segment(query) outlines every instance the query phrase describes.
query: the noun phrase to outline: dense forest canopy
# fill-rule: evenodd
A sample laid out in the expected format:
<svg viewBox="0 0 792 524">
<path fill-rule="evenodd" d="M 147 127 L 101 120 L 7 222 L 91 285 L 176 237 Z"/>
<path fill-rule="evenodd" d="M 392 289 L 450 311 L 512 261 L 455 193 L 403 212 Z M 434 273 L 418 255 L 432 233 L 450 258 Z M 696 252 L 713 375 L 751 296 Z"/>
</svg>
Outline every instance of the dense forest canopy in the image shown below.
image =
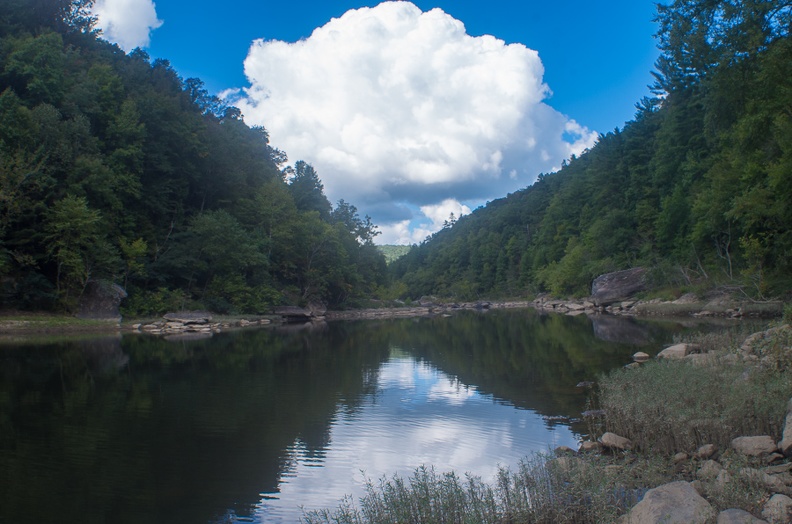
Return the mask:
<svg viewBox="0 0 792 524">
<path fill-rule="evenodd" d="M 656 286 L 675 288 L 727 286 L 756 298 L 787 291 L 792 287 L 792 44 L 792 1 L 676 0 L 657 7 L 658 44 L 662 52 L 655 71 L 654 96 L 639 101 L 634 121 L 600 137 L 593 149 L 570 161 L 557 173 L 543 175 L 530 187 L 493 202 L 458 220 L 454 226 L 440 231 L 391 266 L 407 295 L 435 294 L 471 298 L 482 296 L 517 296 L 546 290 L 558 295 L 587 295 L 591 279 L 601 273 L 640 265 L 649 267 Z"/>
<path fill-rule="evenodd" d="M 0 4 L 0 290 L 0 305 L 7 308 L 71 310 L 92 278 L 116 281 L 127 289 L 126 311 L 133 314 L 148 314 L 176 308 L 203 307 L 222 312 L 263 312 L 280 303 L 306 303 L 316 299 L 337 307 L 373 293 L 385 276 L 385 260 L 373 245 L 376 227 L 350 204 L 341 200 L 335 209 L 327 199 L 317 173 L 305 161 L 286 167 L 286 154 L 270 146 L 266 129 L 246 126 L 239 111 L 206 92 L 200 79 L 181 79 L 166 60 L 153 60 L 139 49 L 128 54 L 98 38 L 85 0 L 8 0 Z"/>
<path fill-rule="evenodd" d="M 454 221 L 387 267 L 373 241 L 378 229 L 349 202 L 329 203 L 318 173 L 302 160 L 288 166 L 286 154 L 270 146 L 267 130 L 246 125 L 239 110 L 210 95 L 198 78 L 181 79 L 166 60 L 153 60 L 139 49 L 128 54 L 99 38 L 90 15 L 90 0 L 5 0 L 0 6 L 0 305 L 5 308 L 73 310 L 87 283 L 98 278 L 116 282 L 127 288 L 126 313 L 141 315 L 197 306 L 220 312 L 265 312 L 275 305 L 322 301 L 334 307 L 359 305 L 361 298 L 415 298 L 427 294 L 460 298 L 523 296 L 546 290 L 559 295 L 587 294 L 591 279 L 600 273 L 639 265 L 649 267 L 656 285 L 675 288 L 725 285 L 759 298 L 792 288 L 792 15 L 792 1 L 676 0 L 657 7 L 658 41 L 662 54 L 656 65 L 654 95 L 639 101 L 634 121 L 603 136 L 586 154 L 569 159 L 559 172 L 541 175 L 534 184 Z"/>
</svg>

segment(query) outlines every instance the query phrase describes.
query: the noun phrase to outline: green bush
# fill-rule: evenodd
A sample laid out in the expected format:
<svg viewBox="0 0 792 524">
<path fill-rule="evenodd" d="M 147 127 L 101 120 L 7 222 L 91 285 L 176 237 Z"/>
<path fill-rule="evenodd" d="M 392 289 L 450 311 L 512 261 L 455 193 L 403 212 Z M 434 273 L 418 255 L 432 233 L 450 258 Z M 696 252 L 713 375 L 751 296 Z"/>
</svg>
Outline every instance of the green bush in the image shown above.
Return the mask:
<svg viewBox="0 0 792 524">
<path fill-rule="evenodd" d="M 172 290 L 165 288 L 160 288 L 154 291 L 144 291 L 136 288 L 129 290 L 129 296 L 125 299 L 120 308 L 121 313 L 125 317 L 142 317 L 159 316 L 170 311 L 178 311 L 186 309 L 202 309 L 202 306 L 189 301 L 186 294 L 183 290 Z"/>
</svg>

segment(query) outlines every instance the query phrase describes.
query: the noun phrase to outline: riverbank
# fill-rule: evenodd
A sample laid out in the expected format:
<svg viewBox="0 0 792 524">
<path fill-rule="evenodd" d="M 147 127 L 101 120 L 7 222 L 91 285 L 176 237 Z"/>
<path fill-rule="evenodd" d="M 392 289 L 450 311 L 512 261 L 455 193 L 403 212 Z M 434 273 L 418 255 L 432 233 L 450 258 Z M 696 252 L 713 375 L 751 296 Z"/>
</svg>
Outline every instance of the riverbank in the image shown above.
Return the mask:
<svg viewBox="0 0 792 524">
<path fill-rule="evenodd" d="M 514 469 L 502 469 L 494 485 L 421 466 L 409 479 L 391 477 L 372 482 L 361 501 L 344 500 L 338 508 L 308 513 L 303 518 L 308 523 L 344 522 L 363 524 L 391 522 L 555 522 L 640 523 L 679 522 L 693 523 L 740 522 L 780 524 L 792 522 L 792 376 L 792 329 L 786 321 L 753 334 L 737 328 L 679 341 L 664 357 L 626 367 L 602 377 L 592 390 L 591 409 L 587 412 L 591 435 L 577 450 L 562 447 L 547 455 L 530 457 Z"/>
<path fill-rule="evenodd" d="M 379 319 L 448 315 L 464 310 L 474 310 L 534 308 L 538 310 L 569 315 L 602 315 L 677 317 L 710 317 L 735 319 L 750 318 L 774 318 L 782 316 L 785 304 L 780 300 L 761 301 L 741 300 L 727 294 L 712 293 L 701 297 L 689 293 L 672 300 L 634 298 L 605 305 L 598 305 L 591 299 L 557 299 L 543 294 L 531 300 L 483 300 L 472 302 L 459 302 L 424 296 L 414 304 L 407 305 L 378 303 L 376 307 L 314 312 L 310 309 L 294 308 L 301 312 L 300 322 L 335 320 Z M 146 332 L 152 334 L 170 334 L 186 330 L 187 323 L 178 318 L 152 318 L 113 320 L 86 320 L 67 315 L 4 311 L 0 315 L 0 334 L 51 333 L 78 333 L 123 331 Z M 209 332 L 217 332 L 223 329 L 254 327 L 290 322 L 295 319 L 280 314 L 260 315 L 217 315 L 206 313 L 212 319 L 199 328 Z"/>
</svg>

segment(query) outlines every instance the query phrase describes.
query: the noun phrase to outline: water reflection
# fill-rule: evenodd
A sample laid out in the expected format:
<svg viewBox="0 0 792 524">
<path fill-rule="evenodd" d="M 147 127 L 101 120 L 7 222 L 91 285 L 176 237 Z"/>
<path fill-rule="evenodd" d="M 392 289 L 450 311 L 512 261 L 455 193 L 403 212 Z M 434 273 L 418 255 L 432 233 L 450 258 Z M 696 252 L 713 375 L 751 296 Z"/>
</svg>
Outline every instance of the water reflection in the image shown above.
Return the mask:
<svg viewBox="0 0 792 524">
<path fill-rule="evenodd" d="M 380 367 L 376 392 L 367 399 L 359 412 L 339 415 L 332 423 L 330 433 L 331 446 L 320 453 L 309 453 L 303 445 L 291 447 L 292 461 L 288 473 L 283 476 L 278 493 L 265 493 L 256 513 L 257 520 L 268 522 L 290 522 L 301 505 L 309 509 L 335 506 L 347 493 L 357 497 L 362 494 L 366 477 L 376 481 L 380 476 L 396 474 L 408 477 L 418 464 L 437 465 L 442 471 L 472 472 L 487 480 L 494 480 L 498 465 L 516 464 L 520 458 L 534 451 L 546 451 L 557 445 L 575 446 L 577 438 L 568 427 L 547 428 L 541 416 L 531 410 L 519 410 L 495 400 L 491 395 L 483 394 L 474 386 L 465 384 L 424 362 L 418 361 L 397 348 L 393 348 L 390 359 Z"/>
<path fill-rule="evenodd" d="M 30 345 L 16 340 L 0 349 L 0 522 L 159 522 L 178 523 L 244 521 L 293 522 L 299 519 L 301 505 L 311 508 L 335 505 L 344 494 L 359 494 L 366 474 L 376 480 L 381 474 L 408 473 L 421 463 L 491 478 L 498 463 L 511 464 L 527 453 L 561 444 L 572 445 L 585 428 L 565 421 L 581 413 L 586 395 L 574 385 L 627 362 L 636 345 L 599 339 L 590 320 L 524 311 L 495 311 L 484 314 L 468 312 L 455 317 L 331 323 L 319 329 L 255 330 L 220 334 L 210 339 L 169 341 L 144 336 L 83 340 L 42 340 Z M 682 327 L 640 323 L 644 351 L 654 353 Z"/>
</svg>

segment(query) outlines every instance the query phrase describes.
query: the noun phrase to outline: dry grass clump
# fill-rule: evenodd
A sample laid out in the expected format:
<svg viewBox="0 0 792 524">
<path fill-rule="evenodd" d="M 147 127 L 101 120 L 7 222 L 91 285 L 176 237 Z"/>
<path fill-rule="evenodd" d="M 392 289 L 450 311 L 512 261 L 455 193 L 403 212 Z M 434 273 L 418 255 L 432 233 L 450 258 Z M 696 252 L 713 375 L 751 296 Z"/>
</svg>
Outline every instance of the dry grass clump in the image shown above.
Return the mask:
<svg viewBox="0 0 792 524">
<path fill-rule="evenodd" d="M 612 522 L 640 500 L 646 490 L 663 482 L 673 473 L 673 467 L 666 459 L 630 456 L 603 457 L 593 456 L 583 459 L 576 457 L 560 457 L 556 459 L 540 454 L 521 462 L 515 470 L 501 468 L 494 484 L 483 483 L 478 477 L 466 476 L 464 480 L 454 473 L 437 473 L 433 468 L 419 467 L 408 480 L 397 476 L 381 478 L 377 484 L 368 482 L 365 494 L 357 504 L 348 496 L 337 508 L 308 512 L 302 518 L 308 524 L 332 523 L 341 524 L 381 524 L 397 522 L 450 524 L 527 523 L 579 524 Z"/>
</svg>

